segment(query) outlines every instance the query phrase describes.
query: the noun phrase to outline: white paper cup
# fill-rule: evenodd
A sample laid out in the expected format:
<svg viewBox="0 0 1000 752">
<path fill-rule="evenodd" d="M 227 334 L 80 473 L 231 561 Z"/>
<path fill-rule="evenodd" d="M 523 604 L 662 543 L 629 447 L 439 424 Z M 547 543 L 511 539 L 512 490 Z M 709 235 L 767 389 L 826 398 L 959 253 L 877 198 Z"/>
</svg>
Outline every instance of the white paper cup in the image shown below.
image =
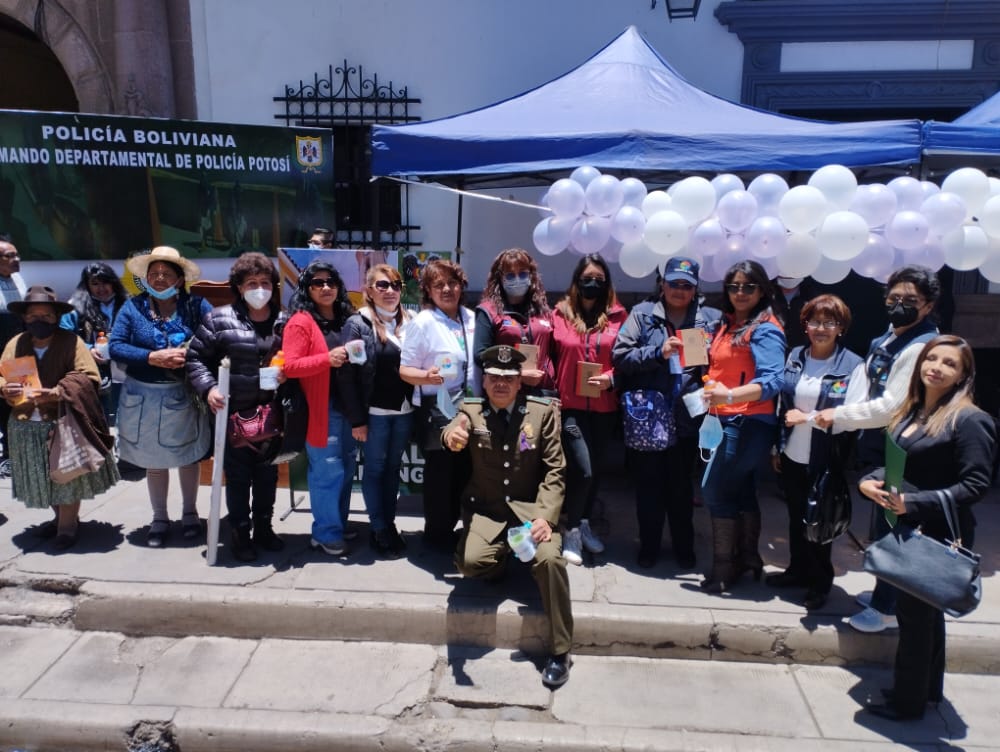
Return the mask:
<svg viewBox="0 0 1000 752">
<path fill-rule="evenodd" d="M 361 339 L 355 339 L 345 343 L 345 348 L 348 354 L 349 362 L 356 364 L 364 364 L 367 359 L 364 341 Z"/>
<path fill-rule="evenodd" d="M 700 388 L 696 391 L 685 394 L 682 397 L 683 402 L 691 417 L 697 417 L 703 414 L 707 411 L 707 407 L 704 402 L 703 395 L 704 390 Z"/>
<path fill-rule="evenodd" d="M 446 378 L 459 375 L 458 361 L 451 355 L 444 355 L 436 357 L 435 364 L 439 369 L 439 375 Z"/>
<path fill-rule="evenodd" d="M 259 368 L 259 385 L 262 390 L 274 390 L 278 388 L 278 377 L 280 368 L 276 366 L 269 366 Z"/>
</svg>

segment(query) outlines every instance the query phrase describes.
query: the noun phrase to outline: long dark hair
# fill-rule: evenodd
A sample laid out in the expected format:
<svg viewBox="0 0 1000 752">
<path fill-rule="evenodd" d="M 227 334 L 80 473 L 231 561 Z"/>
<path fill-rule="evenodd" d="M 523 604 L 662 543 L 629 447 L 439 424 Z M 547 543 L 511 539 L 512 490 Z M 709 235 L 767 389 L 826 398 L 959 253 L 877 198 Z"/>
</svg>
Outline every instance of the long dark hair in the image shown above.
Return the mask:
<svg viewBox="0 0 1000 752">
<path fill-rule="evenodd" d="M 762 320 L 774 315 L 771 308 L 773 300 L 773 288 L 766 271 L 758 262 L 751 260 L 744 260 L 736 263 L 726 272 L 723 282 L 724 291 L 726 285 L 730 284 L 738 273 L 742 273 L 750 283 L 757 284 L 761 292 L 761 296 L 756 306 L 750 312 L 745 322 L 733 332 L 732 339 L 734 345 L 739 346 L 746 345 L 753 330 Z M 723 294 L 722 309 L 730 318 L 735 311 L 728 292 Z"/>
<path fill-rule="evenodd" d="M 962 377 L 938 403 L 926 418 L 926 435 L 936 436 L 948 427 L 953 427 L 958 416 L 964 410 L 974 406 L 973 391 L 975 379 L 975 361 L 972 349 L 963 338 L 947 334 L 937 336 L 926 343 L 918 356 L 910 381 L 906 397 L 887 427 L 891 431 L 903 421 L 914 417 L 926 407 L 926 387 L 920 374 L 921 366 L 931 351 L 940 346 L 953 346 L 959 350 L 961 359 Z"/>
<path fill-rule="evenodd" d="M 334 327 L 338 329 L 355 310 L 349 300 L 342 277 L 336 269 L 328 262 L 317 260 L 309 264 L 301 273 L 298 279 L 297 287 L 291 298 L 289 307 L 291 312 L 306 311 L 319 323 L 325 323 L 324 319 L 319 313 L 309 294 L 310 283 L 318 272 L 328 272 L 332 281 L 337 287 L 337 295 L 333 304 L 334 314 Z"/>
<path fill-rule="evenodd" d="M 491 266 L 482 295 L 482 302 L 489 302 L 498 313 L 507 309 L 509 305 L 502 283 L 505 270 L 517 266 L 525 266 L 528 270 L 531 284 L 527 296 L 528 316 L 546 317 L 550 311 L 536 262 L 526 250 L 519 248 L 511 248 L 502 251 L 496 256 Z"/>
<path fill-rule="evenodd" d="M 82 269 L 80 280 L 69 301 L 78 315 L 77 333 L 89 343 L 96 332 L 103 331 L 109 334 L 113 322 L 108 320 L 101 308 L 100 302 L 93 298 L 90 292 L 89 283 L 94 278 L 106 280 L 111 284 L 114 295 L 114 310 L 117 311 L 129 296 L 118 275 L 107 263 L 95 262 L 87 265 Z"/>
<path fill-rule="evenodd" d="M 559 302 L 558 307 L 562 314 L 573 326 L 578 333 L 583 334 L 589 330 L 602 331 L 608 326 L 608 312 L 618 303 L 613 285 L 609 266 L 600 254 L 587 254 L 580 259 L 573 272 L 565 297 Z M 584 270 L 591 265 L 597 266 L 603 271 L 606 281 L 606 285 L 601 295 L 595 299 L 592 313 L 586 313 L 582 305 L 582 298 L 579 287 Z"/>
</svg>

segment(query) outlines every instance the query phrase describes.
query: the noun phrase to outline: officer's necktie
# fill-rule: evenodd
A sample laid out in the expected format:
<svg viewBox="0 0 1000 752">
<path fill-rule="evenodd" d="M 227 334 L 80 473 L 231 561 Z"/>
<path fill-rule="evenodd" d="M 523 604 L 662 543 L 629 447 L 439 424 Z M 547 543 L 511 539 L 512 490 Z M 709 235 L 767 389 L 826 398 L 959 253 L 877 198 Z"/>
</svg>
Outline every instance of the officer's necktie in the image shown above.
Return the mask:
<svg viewBox="0 0 1000 752">
<path fill-rule="evenodd" d="M 501 409 L 497 411 L 498 417 L 502 420 L 502 424 L 505 434 L 509 424 L 509 414 L 507 409 Z"/>
</svg>

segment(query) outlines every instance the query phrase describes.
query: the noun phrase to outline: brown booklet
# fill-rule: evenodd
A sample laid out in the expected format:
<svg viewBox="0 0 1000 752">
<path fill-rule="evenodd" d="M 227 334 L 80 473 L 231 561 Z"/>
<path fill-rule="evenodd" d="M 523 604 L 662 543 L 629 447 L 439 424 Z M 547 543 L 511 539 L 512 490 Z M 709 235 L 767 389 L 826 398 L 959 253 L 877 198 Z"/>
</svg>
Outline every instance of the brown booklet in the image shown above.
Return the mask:
<svg viewBox="0 0 1000 752">
<path fill-rule="evenodd" d="M 578 361 L 577 368 L 576 393 L 578 396 L 592 398 L 600 397 L 602 391 L 600 387 L 589 384 L 587 380 L 601 375 L 602 371 L 602 364 L 583 361 Z"/>
<path fill-rule="evenodd" d="M 22 404 L 36 391 L 42 388 L 38 374 L 36 358 L 32 354 L 0 362 L 0 373 L 8 383 L 21 383 L 23 388 L 21 397 L 17 400 L 16 404 Z"/>
<path fill-rule="evenodd" d="M 525 343 L 518 343 L 515 348 L 522 353 L 526 359 L 522 366 L 522 370 L 538 370 L 538 362 L 539 346 Z"/>
<path fill-rule="evenodd" d="M 682 341 L 682 362 L 684 367 L 700 365 L 708 365 L 708 356 L 704 332 L 700 329 L 696 328 L 679 330 L 678 335 Z"/>
</svg>

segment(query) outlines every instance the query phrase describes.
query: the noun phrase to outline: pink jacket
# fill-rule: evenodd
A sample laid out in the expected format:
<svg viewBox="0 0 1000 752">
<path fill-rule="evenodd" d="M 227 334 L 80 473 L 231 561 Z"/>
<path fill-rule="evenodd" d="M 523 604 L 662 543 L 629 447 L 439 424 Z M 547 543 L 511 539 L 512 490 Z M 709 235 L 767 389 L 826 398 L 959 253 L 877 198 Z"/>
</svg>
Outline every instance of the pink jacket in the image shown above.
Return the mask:
<svg viewBox="0 0 1000 752">
<path fill-rule="evenodd" d="M 603 331 L 580 334 L 562 312 L 561 307 L 557 306 L 553 315 L 554 329 L 551 353 L 555 366 L 555 382 L 563 409 L 583 410 L 606 413 L 618 411 L 618 398 L 615 389 L 606 390 L 597 398 L 580 397 L 576 392 L 577 365 L 580 360 L 602 364 L 602 374 L 613 375 L 611 352 L 618 333 L 627 318 L 627 312 L 619 303 L 608 312 L 608 325 Z"/>
</svg>

